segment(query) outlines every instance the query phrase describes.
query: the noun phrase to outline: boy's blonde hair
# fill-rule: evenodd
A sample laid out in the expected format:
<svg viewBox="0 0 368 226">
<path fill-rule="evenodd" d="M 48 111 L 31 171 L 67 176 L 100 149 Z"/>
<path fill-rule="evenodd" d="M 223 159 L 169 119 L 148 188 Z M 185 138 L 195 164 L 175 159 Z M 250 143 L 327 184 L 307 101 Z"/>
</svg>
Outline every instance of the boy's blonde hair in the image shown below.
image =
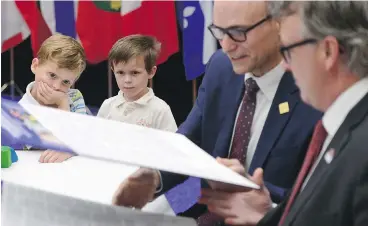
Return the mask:
<svg viewBox="0 0 368 226">
<path fill-rule="evenodd" d="M 81 44 L 71 37 L 60 34 L 54 34 L 45 40 L 42 44 L 37 54 L 38 61 L 41 65 L 47 61 L 51 61 L 57 64 L 59 68 L 67 69 L 73 71 L 78 70 L 79 74 L 80 74 L 85 70 L 86 66 L 86 58 L 84 50 Z"/>
<path fill-rule="evenodd" d="M 156 61 L 160 52 L 161 48 L 161 43 L 157 41 L 155 37 L 137 34 L 133 35 L 127 36 L 118 40 L 113 46 L 109 53 L 108 59 L 110 64 L 111 68 L 114 68 L 114 64 L 117 64 L 122 62 L 125 63 L 134 57 L 143 56 L 145 64 L 145 68 L 147 72 L 151 72 L 152 68 L 156 65 Z"/>
</svg>

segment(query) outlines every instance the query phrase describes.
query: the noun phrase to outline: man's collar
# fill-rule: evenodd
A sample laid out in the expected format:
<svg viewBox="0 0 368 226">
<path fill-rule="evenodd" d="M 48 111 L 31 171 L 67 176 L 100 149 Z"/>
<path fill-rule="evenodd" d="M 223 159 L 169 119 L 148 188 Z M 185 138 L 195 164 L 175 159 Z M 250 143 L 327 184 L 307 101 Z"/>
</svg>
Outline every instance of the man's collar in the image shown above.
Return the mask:
<svg viewBox="0 0 368 226">
<path fill-rule="evenodd" d="M 271 101 L 272 101 L 276 93 L 279 83 L 285 72 L 280 62 L 278 65 L 268 72 L 263 75 L 264 76 L 257 77 L 252 75 L 252 73 L 247 73 L 245 74 L 244 83 L 249 77 L 253 78 L 256 82 L 260 89 L 270 102 Z"/>
</svg>

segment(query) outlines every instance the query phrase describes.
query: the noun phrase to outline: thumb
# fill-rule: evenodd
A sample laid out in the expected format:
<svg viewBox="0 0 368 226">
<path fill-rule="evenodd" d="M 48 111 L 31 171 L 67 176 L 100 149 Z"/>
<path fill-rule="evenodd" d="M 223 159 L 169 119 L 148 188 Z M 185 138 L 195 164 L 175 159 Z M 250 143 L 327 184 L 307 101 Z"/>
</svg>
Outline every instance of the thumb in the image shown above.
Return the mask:
<svg viewBox="0 0 368 226">
<path fill-rule="evenodd" d="M 251 180 L 261 187 L 265 186 L 264 185 L 263 174 L 263 169 L 261 168 L 257 168 L 254 172 L 252 178 L 251 176 Z"/>
</svg>

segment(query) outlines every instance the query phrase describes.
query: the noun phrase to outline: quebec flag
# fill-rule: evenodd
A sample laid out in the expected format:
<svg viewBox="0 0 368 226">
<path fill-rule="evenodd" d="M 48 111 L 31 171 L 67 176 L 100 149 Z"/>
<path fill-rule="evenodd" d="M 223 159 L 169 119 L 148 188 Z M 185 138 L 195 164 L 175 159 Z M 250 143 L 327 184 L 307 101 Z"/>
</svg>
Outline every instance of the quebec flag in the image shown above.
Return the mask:
<svg viewBox="0 0 368 226">
<path fill-rule="evenodd" d="M 183 48 L 183 61 L 187 80 L 192 80 L 199 76 L 204 72 L 206 63 L 207 63 L 211 56 L 217 50 L 217 43 L 207 28 L 212 23 L 213 5 L 213 1 L 203 0 L 198 1 L 177 1 L 177 14 L 182 32 Z"/>
<path fill-rule="evenodd" d="M 76 21 L 78 1 L 75 0 L 71 1 L 39 1 L 41 13 L 52 34 L 59 33 L 72 37 L 76 39 L 77 38 L 76 25 L 75 21 Z"/>
</svg>

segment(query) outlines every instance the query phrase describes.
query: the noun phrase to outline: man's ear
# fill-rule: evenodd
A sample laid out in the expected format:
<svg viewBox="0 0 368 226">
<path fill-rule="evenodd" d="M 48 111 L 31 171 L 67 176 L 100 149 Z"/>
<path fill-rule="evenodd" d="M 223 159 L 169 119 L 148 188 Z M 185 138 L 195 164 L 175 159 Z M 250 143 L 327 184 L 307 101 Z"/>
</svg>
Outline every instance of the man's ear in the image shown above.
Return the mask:
<svg viewBox="0 0 368 226">
<path fill-rule="evenodd" d="M 36 58 L 35 57 L 32 61 L 31 68 L 32 73 L 35 74 L 36 72 L 36 70 L 39 65 L 39 60 Z"/>
<path fill-rule="evenodd" d="M 149 73 L 149 79 L 152 79 L 154 76 L 157 70 L 157 66 L 153 66 L 155 67 L 152 67 L 151 71 Z"/>
</svg>

